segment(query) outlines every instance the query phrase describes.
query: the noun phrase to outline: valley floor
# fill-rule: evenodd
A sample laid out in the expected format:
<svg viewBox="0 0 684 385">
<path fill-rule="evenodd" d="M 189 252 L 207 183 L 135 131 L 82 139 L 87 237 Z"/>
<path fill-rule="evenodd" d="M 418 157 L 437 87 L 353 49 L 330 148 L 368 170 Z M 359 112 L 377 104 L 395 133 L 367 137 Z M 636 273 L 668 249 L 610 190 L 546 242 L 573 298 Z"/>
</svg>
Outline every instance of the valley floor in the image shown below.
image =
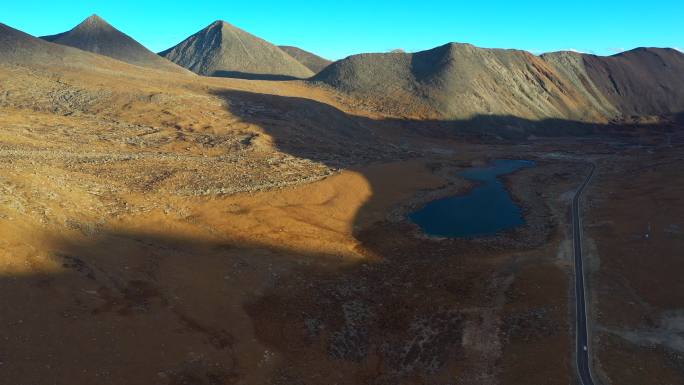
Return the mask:
<svg viewBox="0 0 684 385">
<path fill-rule="evenodd" d="M 586 214 L 588 242 L 594 246 L 591 279 L 597 366 L 603 379 L 614 384 L 682 383 L 682 352 L 671 336 L 681 332 L 676 262 L 681 243 L 679 200 L 682 179 L 679 146 L 652 154 L 645 149 L 616 149 L 604 141 L 530 139 L 520 142 L 471 138 L 429 138 L 391 120 L 354 111 L 353 102 L 298 82 L 265 82 L 213 79 L 178 80 L 85 74 L 68 70 L 42 73 L 22 67 L 0 68 L 0 235 L 0 384 L 574 384 L 573 348 L 572 248 L 568 213 L 573 192 L 586 175 L 588 159 L 597 162 L 599 173 L 589 192 Z M 537 166 L 504 177 L 515 200 L 523 207 L 527 225 L 498 237 L 468 241 L 428 239 L 404 219 L 407 212 L 436 197 L 462 192 L 473 186 L 456 175 L 459 170 L 497 158 L 535 159 Z M 645 356 L 659 372 L 658 382 L 642 382 L 636 362 Z M 642 268 L 654 274 L 644 281 Z"/>
</svg>

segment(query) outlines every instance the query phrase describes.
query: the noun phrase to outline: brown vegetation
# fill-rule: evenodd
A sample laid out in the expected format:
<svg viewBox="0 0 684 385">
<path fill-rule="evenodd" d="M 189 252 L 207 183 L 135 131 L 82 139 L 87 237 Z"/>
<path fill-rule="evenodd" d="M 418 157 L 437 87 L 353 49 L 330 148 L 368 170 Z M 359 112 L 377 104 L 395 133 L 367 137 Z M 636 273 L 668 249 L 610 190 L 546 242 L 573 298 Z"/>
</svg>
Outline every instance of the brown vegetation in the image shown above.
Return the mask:
<svg viewBox="0 0 684 385">
<path fill-rule="evenodd" d="M 0 24 L 0 291 L 0 383 L 142 384 L 570 384 L 574 383 L 570 246 L 567 210 L 572 193 L 587 172 L 586 160 L 598 162 L 599 174 L 589 199 L 588 241 L 596 244 L 601 263 L 594 267 L 592 301 L 597 321 L 598 367 L 612 383 L 630 384 L 652 377 L 660 383 L 681 383 L 681 356 L 665 337 L 678 331 L 680 297 L 660 288 L 678 288 L 676 251 L 680 249 L 678 190 L 681 132 L 673 121 L 670 125 L 586 125 L 568 121 L 535 122 L 515 117 L 523 127 L 491 126 L 491 120 L 455 121 L 402 120 L 370 110 L 349 95 L 300 81 L 267 81 L 209 78 L 144 68 L 69 47 L 51 44 Z M 459 170 L 497 158 L 536 159 L 537 165 L 504 178 L 514 198 L 524 209 L 526 225 L 508 233 L 477 240 L 427 238 L 405 219 L 405 213 L 433 197 L 465 191 L 471 185 L 456 174 Z M 651 240 L 631 237 L 643 230 L 643 222 L 631 214 L 653 213 Z M 534 135 L 577 131 L 587 134 L 587 138 L 539 138 Z M 658 371 L 656 378 L 637 373 L 641 357 Z M 510 63 L 521 63 L 527 54 L 511 52 Z M 647 263 L 640 257 L 655 249 L 660 254 Z M 534 58 L 540 72 L 550 66 Z M 644 339 L 657 346 L 645 352 Z M 635 305 L 620 305 L 628 297 Z"/>
</svg>

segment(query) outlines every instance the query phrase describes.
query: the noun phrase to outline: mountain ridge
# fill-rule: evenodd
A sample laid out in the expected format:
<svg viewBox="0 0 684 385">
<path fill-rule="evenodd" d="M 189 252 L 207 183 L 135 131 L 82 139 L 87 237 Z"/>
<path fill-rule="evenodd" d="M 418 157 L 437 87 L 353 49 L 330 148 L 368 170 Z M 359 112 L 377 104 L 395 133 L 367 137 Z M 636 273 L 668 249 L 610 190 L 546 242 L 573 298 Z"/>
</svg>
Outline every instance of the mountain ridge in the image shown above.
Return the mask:
<svg viewBox="0 0 684 385">
<path fill-rule="evenodd" d="M 425 114 L 432 117 L 452 119 L 465 119 L 478 115 L 511 115 L 532 119 L 557 118 L 601 122 L 633 115 L 656 115 L 677 113 L 684 109 L 684 55 L 675 49 L 639 48 L 605 57 L 568 51 L 553 52 L 537 55 L 522 50 L 481 48 L 465 43 L 449 43 L 432 49 L 411 53 L 392 52 L 353 55 L 332 64 L 310 80 L 331 87 L 391 114 L 400 115 Z M 610 87 L 616 77 L 624 90 L 621 94 Z M 648 95 L 644 102 L 638 101 L 639 95 Z"/>
<path fill-rule="evenodd" d="M 313 53 L 294 46 L 281 45 L 277 46 L 308 68 L 314 73 L 318 73 L 324 69 L 324 68 L 333 63 L 333 61 L 326 59 Z"/>
<path fill-rule="evenodd" d="M 194 72 L 208 75 L 277 80 L 286 79 L 309 79 L 312 83 L 329 87 L 360 101 L 362 106 L 388 115 L 436 119 L 467 119 L 477 116 L 514 116 L 529 120 L 560 119 L 600 123 L 637 117 L 668 116 L 684 112 L 684 54 L 673 48 L 641 47 L 608 56 L 601 56 L 570 51 L 558 51 L 536 55 L 524 50 L 480 48 L 468 43 L 448 43 L 428 50 L 411 53 L 400 52 L 359 54 L 331 63 L 314 76 L 312 71 L 283 50 L 224 21 L 217 20 L 179 44 L 161 53 Z M 113 47 L 100 34 L 112 35 L 117 42 L 124 36 L 134 42 L 136 53 L 139 45 L 149 55 L 185 73 L 190 72 L 150 52 L 94 14 L 69 32 L 41 38 L 47 45 L 39 44 L 36 38 L 3 25 L 0 41 L 3 45 L 5 60 L 43 63 L 58 62 L 65 64 L 74 58 L 85 61 L 97 59 L 82 57 L 74 51 L 58 50 L 52 41 L 61 41 L 65 46 L 82 44 L 91 51 L 102 53 L 100 47 Z M 158 68 L 156 64 L 148 63 L 147 67 Z"/>
</svg>

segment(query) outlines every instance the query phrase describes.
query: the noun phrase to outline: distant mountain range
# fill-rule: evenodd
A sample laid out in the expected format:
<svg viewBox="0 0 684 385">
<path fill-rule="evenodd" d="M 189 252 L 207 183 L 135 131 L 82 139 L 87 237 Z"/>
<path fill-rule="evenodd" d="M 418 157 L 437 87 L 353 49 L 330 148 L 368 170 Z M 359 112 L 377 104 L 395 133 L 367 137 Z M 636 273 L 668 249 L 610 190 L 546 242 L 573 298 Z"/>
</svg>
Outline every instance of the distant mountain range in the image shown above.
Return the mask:
<svg viewBox="0 0 684 385">
<path fill-rule="evenodd" d="M 640 48 L 609 57 L 602 57 L 571 52 L 557 52 L 536 56 L 526 51 L 478 48 L 468 44 L 451 43 L 433 49 L 416 53 L 388 53 L 355 55 L 333 63 L 313 78 L 361 100 L 365 100 L 393 113 L 410 115 L 418 110 L 437 117 L 462 119 L 482 115 L 511 115 L 530 119 L 559 118 L 586 121 L 602 121 L 636 115 L 663 115 L 684 111 L 684 54 L 674 49 Z"/>
<path fill-rule="evenodd" d="M 331 87 L 370 108 L 389 115 L 441 119 L 467 119 L 479 116 L 512 116 L 535 120 L 553 118 L 592 122 L 599 122 L 643 116 L 661 116 L 684 112 L 684 54 L 674 49 L 660 48 L 640 48 L 607 57 L 565 51 L 536 55 L 521 50 L 485 49 L 466 44 L 450 43 L 433 49 L 415 53 L 394 52 L 354 55 L 333 63 L 293 46 L 276 46 L 223 21 L 216 21 L 173 47 L 156 55 L 94 14 L 70 31 L 38 39 L 0 23 L 0 62 L 51 64 L 104 63 L 108 66 L 115 65 L 83 52 L 87 51 L 138 66 L 180 73 L 189 73 L 186 69 L 201 75 L 273 80 L 306 79 L 313 84 Z M 64 45 L 80 49 L 67 49 Z"/>
</svg>

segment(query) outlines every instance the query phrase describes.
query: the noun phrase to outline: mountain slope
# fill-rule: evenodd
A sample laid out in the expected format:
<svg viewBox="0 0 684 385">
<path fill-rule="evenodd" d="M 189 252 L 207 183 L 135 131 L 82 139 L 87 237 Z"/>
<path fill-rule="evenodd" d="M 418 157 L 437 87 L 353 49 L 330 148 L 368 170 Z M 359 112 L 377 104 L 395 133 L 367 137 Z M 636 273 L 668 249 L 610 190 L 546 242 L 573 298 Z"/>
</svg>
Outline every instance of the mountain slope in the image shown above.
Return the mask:
<svg viewBox="0 0 684 385">
<path fill-rule="evenodd" d="M 323 58 L 310 52 L 304 50 L 297 47 L 291 46 L 277 46 L 281 49 L 301 63 L 315 73 L 319 73 L 321 71 L 326 67 L 332 63 L 332 61 Z"/>
<path fill-rule="evenodd" d="M 585 107 L 578 92 L 566 81 L 556 75 L 548 64 L 539 58 L 525 51 L 496 49 L 484 49 L 465 44 L 450 43 L 430 50 L 411 54 L 401 52 L 355 55 L 332 64 L 320 73 L 314 79 L 366 100 L 378 100 L 380 104 L 389 105 L 397 114 L 410 114 L 426 110 L 439 117 L 458 118 L 467 118 L 479 115 L 513 115 L 526 118 L 557 117 L 568 117 L 579 118 L 593 115 L 593 111 Z"/>
<path fill-rule="evenodd" d="M 558 76 L 562 77 L 574 87 L 580 94 L 585 103 L 602 116 L 606 117 L 610 117 L 618 115 L 620 111 L 606 97 L 588 74 L 584 59 L 584 54 L 573 51 L 561 51 L 543 54 L 539 57 L 553 67 Z"/>
<path fill-rule="evenodd" d="M 57 47 L 50 44 L 45 43 L 34 37 L 1 23 L 0 24 L 0 62 L 5 63 L 21 63 L 34 58 L 40 61 L 41 57 L 34 56 L 42 56 L 42 59 L 47 59 L 51 57 L 51 53 L 61 51 L 61 47 Z M 41 51 L 41 47 L 45 49 Z"/>
<path fill-rule="evenodd" d="M 313 72 L 279 48 L 264 40 L 250 34 L 223 21 L 216 21 L 172 48 L 160 53 L 160 55 L 192 71 L 202 75 L 264 79 L 281 78 L 307 78 L 313 75 Z"/>
<path fill-rule="evenodd" d="M 92 15 L 71 30 L 60 34 L 40 37 L 47 41 L 76 48 L 110 57 L 135 65 L 169 71 L 182 73 L 187 71 L 150 51 L 132 38 L 113 27 L 104 20 L 96 15 Z"/>
<path fill-rule="evenodd" d="M 633 50 L 608 57 L 602 57 L 591 55 L 583 55 L 587 72 L 604 96 L 624 115 L 657 115 L 684 112 L 684 54 L 674 49 L 648 48 L 638 48 Z"/>
<path fill-rule="evenodd" d="M 514 116 L 531 119 L 555 118 L 599 122 L 635 115 L 656 115 L 676 113 L 684 110 L 684 55 L 677 51 L 668 49 L 640 49 L 609 57 L 601 57 L 570 52 L 559 52 L 536 56 L 526 51 L 478 48 L 467 44 L 450 44 L 413 54 L 395 53 L 355 55 L 332 64 L 312 79 L 326 84 L 355 97 L 372 107 L 396 115 L 424 115 L 438 118 L 465 119 L 481 115 Z"/>
<path fill-rule="evenodd" d="M 639 48 L 608 57 L 568 52 L 556 52 L 542 55 L 543 59 L 553 65 L 557 71 L 574 80 L 575 86 L 583 92 L 597 110 L 603 109 L 610 117 L 620 117 L 675 114 L 684 111 L 684 54 L 672 49 L 650 48 Z"/>
<path fill-rule="evenodd" d="M 66 46 L 50 43 L 0 23 L 0 64 L 29 64 L 33 66 L 53 66 L 60 65 L 72 67 L 85 67 L 94 69 L 101 68 L 115 68 L 132 67 L 129 65 L 109 58 Z"/>
</svg>

